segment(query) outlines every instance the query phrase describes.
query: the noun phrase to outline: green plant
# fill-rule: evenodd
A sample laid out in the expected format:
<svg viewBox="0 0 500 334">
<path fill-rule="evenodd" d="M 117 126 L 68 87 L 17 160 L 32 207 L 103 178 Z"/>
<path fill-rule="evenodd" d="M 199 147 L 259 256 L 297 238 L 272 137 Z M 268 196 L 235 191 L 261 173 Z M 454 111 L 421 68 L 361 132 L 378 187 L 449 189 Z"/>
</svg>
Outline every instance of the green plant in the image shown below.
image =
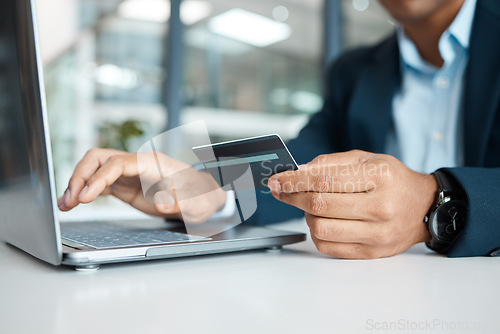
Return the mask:
<svg viewBox="0 0 500 334">
<path fill-rule="evenodd" d="M 109 122 L 100 128 L 100 147 L 105 148 L 112 148 L 121 150 L 125 151 L 129 151 L 129 140 L 135 137 L 139 137 L 143 135 L 144 131 L 141 126 L 140 122 L 136 120 L 127 120 L 121 123 L 113 123 Z"/>
</svg>

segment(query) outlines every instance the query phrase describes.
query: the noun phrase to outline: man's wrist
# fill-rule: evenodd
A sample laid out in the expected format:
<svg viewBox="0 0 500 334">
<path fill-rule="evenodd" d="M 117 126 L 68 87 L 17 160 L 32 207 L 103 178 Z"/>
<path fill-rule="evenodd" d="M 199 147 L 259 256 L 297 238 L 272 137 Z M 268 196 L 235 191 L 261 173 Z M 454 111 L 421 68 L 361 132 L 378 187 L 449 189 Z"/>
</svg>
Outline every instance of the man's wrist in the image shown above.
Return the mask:
<svg viewBox="0 0 500 334">
<path fill-rule="evenodd" d="M 235 196 L 233 191 L 228 191 L 226 192 L 224 191 L 225 200 L 224 205 L 221 206 L 219 210 L 212 215 L 211 219 L 218 218 L 222 218 L 229 217 L 233 215 L 236 209 Z"/>
</svg>

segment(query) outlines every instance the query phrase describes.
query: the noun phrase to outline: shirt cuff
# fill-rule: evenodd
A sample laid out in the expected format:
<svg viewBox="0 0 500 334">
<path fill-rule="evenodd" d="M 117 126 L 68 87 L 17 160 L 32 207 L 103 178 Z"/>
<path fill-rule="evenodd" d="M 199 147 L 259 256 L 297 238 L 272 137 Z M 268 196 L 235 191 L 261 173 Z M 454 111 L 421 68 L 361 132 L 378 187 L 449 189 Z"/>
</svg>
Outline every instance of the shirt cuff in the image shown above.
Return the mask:
<svg viewBox="0 0 500 334">
<path fill-rule="evenodd" d="M 234 213 L 236 210 L 236 205 L 234 191 L 227 191 L 226 194 L 226 202 L 224 206 L 221 210 L 217 212 L 212 215 L 211 219 L 217 219 L 231 217 Z"/>
</svg>

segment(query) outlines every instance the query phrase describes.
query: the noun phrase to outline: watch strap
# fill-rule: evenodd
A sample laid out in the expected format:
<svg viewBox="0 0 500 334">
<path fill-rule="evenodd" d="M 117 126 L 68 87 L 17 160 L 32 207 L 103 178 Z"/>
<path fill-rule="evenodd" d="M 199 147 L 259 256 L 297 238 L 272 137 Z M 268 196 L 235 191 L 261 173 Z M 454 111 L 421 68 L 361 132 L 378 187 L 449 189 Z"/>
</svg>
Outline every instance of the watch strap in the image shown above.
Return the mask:
<svg viewBox="0 0 500 334">
<path fill-rule="evenodd" d="M 436 170 L 433 174 L 436 178 L 439 186 L 440 192 L 442 192 L 445 197 L 453 195 L 454 197 L 458 197 L 462 199 L 466 196 L 461 185 L 457 182 L 453 176 L 441 170 Z"/>
<path fill-rule="evenodd" d="M 424 222 L 429 224 L 429 230 L 431 230 L 430 224 L 432 223 L 433 215 L 435 215 L 437 210 L 439 210 L 440 206 L 449 201 L 454 202 L 463 203 L 467 207 L 467 201 L 465 192 L 461 186 L 452 175 L 441 170 L 438 170 L 431 174 L 435 176 L 439 186 L 438 197 L 434 205 L 430 209 L 424 220 Z M 456 239 L 452 241 L 442 241 L 431 233 L 432 239 L 425 244 L 433 250 L 443 254 L 446 254 L 453 244 Z"/>
</svg>

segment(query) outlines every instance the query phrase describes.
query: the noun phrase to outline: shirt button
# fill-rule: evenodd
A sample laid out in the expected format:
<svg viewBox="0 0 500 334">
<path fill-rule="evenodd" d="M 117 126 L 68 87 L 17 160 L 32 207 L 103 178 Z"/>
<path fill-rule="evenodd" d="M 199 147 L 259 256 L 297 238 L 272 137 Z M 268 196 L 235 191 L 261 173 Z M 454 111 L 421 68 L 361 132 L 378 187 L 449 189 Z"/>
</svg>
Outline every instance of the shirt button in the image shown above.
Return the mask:
<svg viewBox="0 0 500 334">
<path fill-rule="evenodd" d="M 432 137 L 433 141 L 438 142 L 442 141 L 443 137 L 443 133 L 441 132 L 434 132 L 432 135 Z"/>
<path fill-rule="evenodd" d="M 438 87 L 443 88 L 448 88 L 450 84 L 450 80 L 446 77 L 438 77 L 437 79 L 437 83 Z"/>
</svg>

